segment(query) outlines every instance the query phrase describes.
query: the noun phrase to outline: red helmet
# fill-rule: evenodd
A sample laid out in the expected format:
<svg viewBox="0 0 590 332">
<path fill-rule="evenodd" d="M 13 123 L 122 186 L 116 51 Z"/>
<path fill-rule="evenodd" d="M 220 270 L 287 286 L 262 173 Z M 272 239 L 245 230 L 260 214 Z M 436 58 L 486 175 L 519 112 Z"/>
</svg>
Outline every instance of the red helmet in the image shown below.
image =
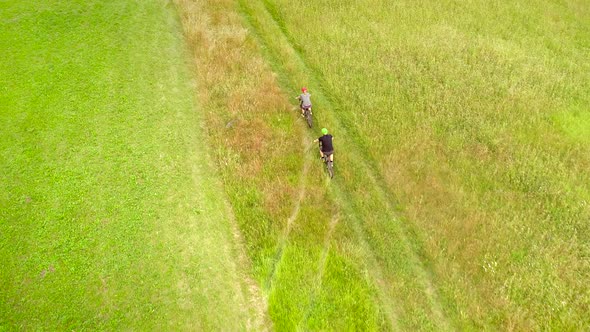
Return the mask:
<svg viewBox="0 0 590 332">
<path fill-rule="evenodd" d="M 306 87 L 302 87 L 301 90 L 302 92 L 306 92 L 307 90 L 307 88 Z"/>
</svg>

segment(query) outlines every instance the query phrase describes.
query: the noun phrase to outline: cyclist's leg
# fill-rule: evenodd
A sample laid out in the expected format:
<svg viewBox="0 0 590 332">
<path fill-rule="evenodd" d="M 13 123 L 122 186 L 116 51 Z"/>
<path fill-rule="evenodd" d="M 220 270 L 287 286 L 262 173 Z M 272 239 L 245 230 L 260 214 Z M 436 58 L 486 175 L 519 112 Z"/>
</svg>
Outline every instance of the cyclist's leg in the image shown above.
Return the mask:
<svg viewBox="0 0 590 332">
<path fill-rule="evenodd" d="M 301 103 L 301 108 L 302 116 L 304 116 L 306 110 L 310 110 L 309 111 L 311 115 L 311 106 L 303 106 Z"/>
</svg>

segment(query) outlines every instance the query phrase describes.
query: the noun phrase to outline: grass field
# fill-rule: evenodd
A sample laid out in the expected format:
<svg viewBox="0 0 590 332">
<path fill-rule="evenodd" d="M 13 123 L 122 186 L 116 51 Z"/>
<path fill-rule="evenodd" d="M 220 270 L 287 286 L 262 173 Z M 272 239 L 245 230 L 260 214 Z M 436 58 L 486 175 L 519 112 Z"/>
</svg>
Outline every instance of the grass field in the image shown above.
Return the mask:
<svg viewBox="0 0 590 332">
<path fill-rule="evenodd" d="M 218 148 L 218 156 L 227 158 L 224 176 L 237 217 L 246 238 L 255 273 L 269 297 L 269 312 L 277 329 L 391 329 L 395 330 L 502 329 L 585 329 L 590 323 L 585 314 L 589 306 L 588 215 L 589 177 L 584 170 L 588 164 L 587 131 L 588 80 L 589 8 L 584 2 L 492 3 L 357 1 L 325 1 L 303 2 L 261 0 L 257 1 L 177 1 L 182 9 L 185 31 L 194 48 L 198 71 L 207 88 L 199 91 L 200 99 L 208 101 L 210 137 L 226 143 Z M 336 180 L 326 183 L 309 143 L 319 131 L 307 132 L 292 110 L 296 103 L 289 101 L 303 84 L 311 88 L 317 127 L 327 126 L 337 138 Z"/>
<path fill-rule="evenodd" d="M 151 1 L 119 0 L 106 3 L 97 1 L 0 3 L 0 43 L 10 56 L 0 60 L 0 121 L 3 137 L 0 146 L 0 235 L 0 330 L 338 330 L 589 330 L 590 228 L 589 128 L 590 82 L 590 6 L 583 1 L 475 2 L 438 1 L 328 0 L 297 2 L 282 0 L 199 0 Z M 335 179 L 327 179 L 313 141 L 326 126 L 335 137 Z M 294 98 L 302 85 L 309 87 L 314 105 L 315 128 L 309 130 L 299 116 Z"/>
<path fill-rule="evenodd" d="M 256 328 L 265 323 L 258 307 L 249 304 L 262 301 L 248 275 L 248 267 L 222 187 L 215 174 L 203 136 L 201 109 L 194 101 L 195 82 L 175 7 L 162 1 L 48 1 L 41 4 L 34 1 L 0 2 L 0 42 L 4 55 L 0 63 L 0 123 L 3 131 L 0 146 L 0 235 L 0 330 L 207 330 Z"/>
<path fill-rule="evenodd" d="M 362 1 L 332 6 L 329 11 L 334 23 L 323 13 L 330 2 L 305 5 L 284 1 L 267 1 L 266 6 L 313 72 L 319 73 L 319 84 L 331 99 L 331 108 L 345 125 L 356 124 L 349 133 L 365 144 L 369 158 L 377 162 L 379 171 L 419 233 L 425 235 L 425 252 L 432 262 L 439 291 L 457 309 L 461 321 L 480 327 L 581 329 L 589 323 L 586 314 L 590 299 L 586 282 L 590 273 L 588 257 L 589 177 L 583 170 L 588 164 L 590 153 L 581 133 L 590 96 L 588 49 L 590 34 L 588 29 L 589 7 L 581 2 L 552 3 L 542 2 L 523 8 L 516 4 L 459 4 L 455 2 L 410 4 L 378 1 L 371 6 Z M 309 20 L 304 26 L 294 12 Z M 572 116 L 577 120 L 561 121 Z"/>
</svg>

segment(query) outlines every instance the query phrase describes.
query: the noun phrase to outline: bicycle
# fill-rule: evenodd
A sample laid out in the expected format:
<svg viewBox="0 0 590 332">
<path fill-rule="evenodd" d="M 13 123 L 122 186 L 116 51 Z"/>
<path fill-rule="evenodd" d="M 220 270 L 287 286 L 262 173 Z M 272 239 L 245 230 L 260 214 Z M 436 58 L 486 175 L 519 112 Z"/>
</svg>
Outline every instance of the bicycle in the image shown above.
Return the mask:
<svg viewBox="0 0 590 332">
<path fill-rule="evenodd" d="M 313 121 L 312 118 L 311 107 L 302 107 L 302 108 L 304 111 L 304 118 L 305 118 L 307 123 L 310 129 L 311 127 L 312 129 L 312 125 Z"/>
<path fill-rule="evenodd" d="M 330 155 L 331 157 L 332 153 L 326 154 L 328 153 L 324 153 L 324 156 L 322 157 L 323 161 L 326 165 L 326 169 L 330 178 L 332 179 L 334 175 L 333 165 L 333 161 L 330 160 Z"/>
</svg>

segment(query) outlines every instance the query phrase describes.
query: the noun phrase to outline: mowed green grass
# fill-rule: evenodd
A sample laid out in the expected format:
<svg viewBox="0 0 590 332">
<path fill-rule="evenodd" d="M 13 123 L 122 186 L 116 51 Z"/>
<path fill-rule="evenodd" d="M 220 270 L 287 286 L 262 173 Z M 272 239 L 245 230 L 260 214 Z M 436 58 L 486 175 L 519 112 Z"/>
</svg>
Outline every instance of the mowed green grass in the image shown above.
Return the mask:
<svg viewBox="0 0 590 332">
<path fill-rule="evenodd" d="M 0 61 L 0 168 L 0 330 L 239 330 L 255 326 L 254 312 L 248 304 L 254 301 L 245 277 L 247 264 L 239 260 L 240 250 L 224 194 L 208 156 L 208 145 L 203 141 L 202 110 L 192 99 L 196 87 L 175 8 L 166 1 L 16 1 L 0 3 L 0 43 L 3 55 Z"/>
<path fill-rule="evenodd" d="M 193 45 L 199 75 L 208 83 L 198 94 L 211 111 L 206 117 L 212 139 L 216 142 L 227 189 L 253 261 L 254 272 L 269 297 L 269 314 L 278 330 L 540 330 L 582 330 L 588 328 L 587 309 L 590 301 L 588 253 L 589 179 L 586 171 L 589 161 L 587 117 L 589 58 L 588 6 L 582 1 L 550 2 L 493 2 L 327 1 L 299 2 L 276 0 L 179 2 L 185 31 Z M 327 182 L 310 142 L 325 125 L 336 137 L 336 179 Z M 313 94 L 316 128 L 308 131 L 292 112 L 292 98 L 304 84 Z"/>
</svg>

